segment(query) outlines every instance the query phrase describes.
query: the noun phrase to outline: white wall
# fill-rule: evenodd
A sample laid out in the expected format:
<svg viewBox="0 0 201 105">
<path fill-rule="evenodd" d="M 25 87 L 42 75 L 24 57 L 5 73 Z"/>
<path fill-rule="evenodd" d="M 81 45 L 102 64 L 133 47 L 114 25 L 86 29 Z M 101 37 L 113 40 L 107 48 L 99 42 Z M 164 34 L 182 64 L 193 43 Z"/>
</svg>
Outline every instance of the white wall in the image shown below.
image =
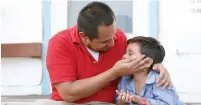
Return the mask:
<svg viewBox="0 0 201 105">
<path fill-rule="evenodd" d="M 171 75 L 171 77 L 176 88 L 179 93 L 181 99 L 187 102 L 197 102 L 201 103 L 201 82 L 198 80 L 201 80 L 201 64 L 200 66 L 201 58 L 201 13 L 197 12 L 192 12 L 193 9 L 200 9 L 201 5 L 201 1 L 200 3 L 194 3 L 191 1 L 199 1 L 197 0 L 161 0 L 160 3 L 160 11 L 159 9 L 160 23 L 159 38 L 162 43 L 165 47 L 166 51 L 166 55 L 164 63 Z"/>
<path fill-rule="evenodd" d="M 52 1 L 51 2 L 51 34 L 52 36 L 56 34 L 58 32 L 67 28 L 67 17 L 68 19 L 67 14 L 67 4 L 68 6 L 67 2 L 68 4 L 67 0 L 54 0 Z"/>
<path fill-rule="evenodd" d="M 1 43 L 25 43 L 38 42 L 42 42 L 42 10 L 41 6 L 42 6 L 41 1 L 12 1 L 12 3 L 4 1 L 2 5 L 5 7 L 2 9 L 0 14 L 1 28 L 0 32 L 1 36 Z M 42 72 L 42 63 L 41 59 L 31 58 L 23 58 L 19 57 L 21 58 L 2 58 L 1 60 L 2 82 L 1 87 L 2 89 L 1 94 L 4 95 L 20 95 L 37 94 L 41 94 L 42 92 L 41 86 Z"/>
<path fill-rule="evenodd" d="M 26 2 L 22 1 L 24 2 L 15 2 L 17 3 L 10 6 L 10 5 L 2 9 L 1 17 L 2 25 L 2 29 L 0 32 L 3 38 L 1 38 L 1 43 L 17 43 L 36 42 L 42 42 L 42 16 L 41 7 L 42 5 L 40 1 L 33 2 Z"/>
</svg>

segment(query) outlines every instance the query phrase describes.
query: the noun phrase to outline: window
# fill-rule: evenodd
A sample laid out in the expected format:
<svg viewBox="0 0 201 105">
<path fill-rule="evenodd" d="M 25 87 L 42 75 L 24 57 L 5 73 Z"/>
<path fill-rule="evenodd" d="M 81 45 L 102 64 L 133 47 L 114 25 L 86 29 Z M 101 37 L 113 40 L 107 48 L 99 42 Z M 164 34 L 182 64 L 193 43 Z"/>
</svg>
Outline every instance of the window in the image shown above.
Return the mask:
<svg viewBox="0 0 201 105">
<path fill-rule="evenodd" d="M 123 1 L 123 0 L 116 1 L 112 0 L 108 1 L 104 0 L 99 0 L 109 5 L 111 7 L 115 14 L 117 19 L 117 27 L 123 30 L 125 33 L 128 39 L 134 37 L 132 36 L 138 35 L 149 36 L 150 34 L 150 13 L 152 13 L 149 8 L 152 8 L 152 6 L 150 6 L 150 2 L 146 0 L 127 0 Z M 94 0 L 82 0 L 84 1 L 78 0 L 56 0 L 51 1 L 51 35 L 55 35 L 57 32 L 73 26 L 76 24 L 77 17 L 80 10 L 87 4 Z"/>
<path fill-rule="evenodd" d="M 116 16 L 116 19 L 117 27 L 121 29 L 126 33 L 131 34 L 133 33 L 133 2 L 132 0 L 128 1 L 123 1 L 124 0 L 120 1 L 102 1 L 107 4 L 111 7 L 114 12 Z M 68 12 L 67 21 L 67 26 L 68 28 L 71 27 L 76 24 L 77 18 L 79 12 L 84 6 L 90 2 L 92 1 L 68 1 L 67 14 Z"/>
</svg>

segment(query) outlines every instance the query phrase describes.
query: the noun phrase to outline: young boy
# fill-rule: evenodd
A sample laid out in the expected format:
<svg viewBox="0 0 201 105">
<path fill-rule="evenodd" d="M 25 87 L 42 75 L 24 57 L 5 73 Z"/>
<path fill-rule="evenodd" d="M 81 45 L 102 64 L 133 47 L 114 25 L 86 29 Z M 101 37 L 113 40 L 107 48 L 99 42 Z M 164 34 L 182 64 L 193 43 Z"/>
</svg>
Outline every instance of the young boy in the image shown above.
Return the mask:
<svg viewBox="0 0 201 105">
<path fill-rule="evenodd" d="M 149 37 L 138 36 L 128 40 L 128 44 L 126 54 L 128 56 L 134 56 L 138 57 L 139 56 L 144 55 L 153 59 L 153 63 L 150 67 L 151 68 L 144 69 L 146 70 L 137 71 L 133 74 L 129 76 L 123 76 L 118 86 L 118 90 L 116 90 L 117 95 L 116 97 L 116 101 L 117 105 L 123 105 L 127 104 L 134 105 L 132 104 L 149 105 L 185 105 L 183 102 L 179 101 L 179 99 L 176 92 L 174 87 L 162 89 L 162 88 L 156 86 L 156 78 L 157 80 L 159 74 L 156 72 L 151 70 L 152 66 L 157 63 L 161 63 L 163 60 L 165 55 L 165 51 L 164 48 L 156 39 Z"/>
</svg>

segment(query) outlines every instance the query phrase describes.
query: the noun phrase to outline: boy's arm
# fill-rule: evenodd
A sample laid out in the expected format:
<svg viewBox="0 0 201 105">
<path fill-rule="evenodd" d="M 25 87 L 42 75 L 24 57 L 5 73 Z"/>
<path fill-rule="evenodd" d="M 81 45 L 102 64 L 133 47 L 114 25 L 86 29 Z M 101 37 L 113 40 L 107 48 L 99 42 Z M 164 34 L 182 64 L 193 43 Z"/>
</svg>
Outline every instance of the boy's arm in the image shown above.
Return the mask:
<svg viewBox="0 0 201 105">
<path fill-rule="evenodd" d="M 179 100 L 178 96 L 177 95 L 174 87 L 172 87 L 169 89 L 166 88 L 164 89 L 157 87 L 156 86 L 155 82 L 153 85 L 153 96 L 154 94 L 153 98 L 146 98 L 145 96 L 146 101 L 146 105 L 176 105 Z M 143 103 L 143 98 L 139 96 L 133 96 L 132 101 L 136 103 L 141 104 Z"/>
<path fill-rule="evenodd" d="M 119 98 L 120 93 L 123 89 L 124 92 L 126 89 L 126 84 L 127 80 L 126 82 L 126 76 L 123 76 L 120 81 L 118 85 L 118 90 L 116 90 L 116 91 L 115 99 L 116 105 L 127 105 L 129 104 L 124 103 L 120 100 L 119 100 L 118 96 Z"/>
<path fill-rule="evenodd" d="M 146 105 L 169 105 L 169 104 L 168 104 L 165 102 L 164 102 L 161 100 L 149 98 L 146 98 Z M 139 96 L 133 96 L 132 101 L 133 102 L 134 102 L 140 105 L 143 104 L 143 98 Z M 171 103 L 170 105 L 173 105 Z"/>
<path fill-rule="evenodd" d="M 151 98 L 147 98 L 147 99 L 151 104 L 152 105 L 176 105 L 177 101 L 178 99 L 179 101 L 179 99 L 176 92 L 175 88 L 172 86 L 172 87 L 168 89 L 168 88 L 163 89 L 159 87 L 156 86 L 156 84 L 154 84 L 153 89 L 154 98 L 153 99 Z"/>
<path fill-rule="evenodd" d="M 149 98 L 147 98 L 146 105 L 171 105 L 173 104 L 169 104 L 160 100 L 153 99 Z"/>
</svg>

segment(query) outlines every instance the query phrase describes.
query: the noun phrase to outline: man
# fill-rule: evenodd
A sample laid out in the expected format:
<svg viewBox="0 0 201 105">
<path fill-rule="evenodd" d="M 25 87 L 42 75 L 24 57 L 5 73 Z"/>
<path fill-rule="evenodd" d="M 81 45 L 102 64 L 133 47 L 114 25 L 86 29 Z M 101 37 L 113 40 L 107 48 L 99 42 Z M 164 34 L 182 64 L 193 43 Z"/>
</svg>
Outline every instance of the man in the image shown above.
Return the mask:
<svg viewBox="0 0 201 105">
<path fill-rule="evenodd" d="M 113 12 L 109 6 L 103 3 L 99 2 L 91 2 L 84 7 L 80 12 L 77 21 L 77 25 L 71 28 L 65 30 L 58 33 L 50 39 L 48 47 L 47 58 L 46 62 L 52 86 L 51 100 L 41 101 L 36 104 L 39 105 L 44 105 L 52 103 L 55 103 L 51 105 L 70 105 L 67 103 L 81 103 L 92 102 L 92 103 L 97 101 L 101 102 L 114 103 L 115 90 L 117 89 L 117 85 L 119 81 L 120 77 L 134 72 L 139 70 L 143 70 L 149 67 L 152 63 L 152 59 L 142 56 L 138 58 L 133 56 L 122 59 L 122 57 L 125 53 L 127 40 L 125 35 L 120 29 L 116 28 L 116 23 L 115 16 Z M 154 69 L 160 72 L 159 84 L 157 85 L 166 87 L 170 85 L 170 78 L 168 73 L 162 64 L 154 65 Z"/>
</svg>

